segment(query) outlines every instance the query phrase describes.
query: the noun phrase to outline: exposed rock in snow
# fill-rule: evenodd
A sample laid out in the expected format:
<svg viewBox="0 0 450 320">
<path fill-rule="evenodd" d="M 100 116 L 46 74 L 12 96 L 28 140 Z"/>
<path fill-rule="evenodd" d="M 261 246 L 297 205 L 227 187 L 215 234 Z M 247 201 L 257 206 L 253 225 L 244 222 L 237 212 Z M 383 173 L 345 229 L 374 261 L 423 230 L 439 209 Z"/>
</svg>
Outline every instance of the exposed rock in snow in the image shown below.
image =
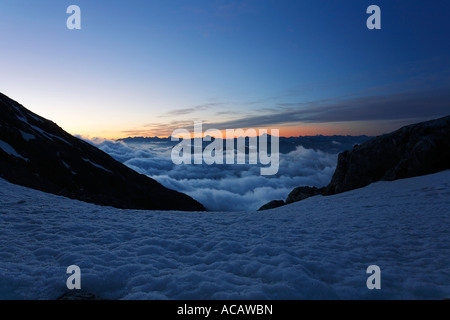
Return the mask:
<svg viewBox="0 0 450 320">
<path fill-rule="evenodd" d="M 331 181 L 326 188 L 320 189 L 312 187 L 299 187 L 293 190 L 285 202 L 290 203 L 303 200 L 309 197 L 321 194 L 326 195 L 331 195 L 363 187 L 378 181 L 390 181 L 434 173 L 445 170 L 450 168 L 450 116 L 438 119 L 407 126 L 389 134 L 374 138 L 360 145 L 355 145 L 353 150 L 340 153 L 336 169 Z"/>
<path fill-rule="evenodd" d="M 287 199 L 286 202 L 288 204 L 304 200 L 310 197 L 322 194 L 324 190 L 324 188 L 319 189 L 315 187 L 299 187 L 297 188 L 296 188 L 289 194 Z"/>
<path fill-rule="evenodd" d="M 282 200 L 274 200 L 262 206 L 258 211 L 263 211 L 265 210 L 277 208 L 285 205 L 285 202 Z"/>
<path fill-rule="evenodd" d="M 326 190 L 325 194 L 334 194 L 362 187 L 374 182 L 383 180 L 388 181 L 434 173 L 450 168 L 450 116 L 439 119 L 420 123 L 404 127 L 392 133 L 375 138 L 355 147 L 353 150 L 344 152 L 339 155 L 337 167 L 333 177 Z"/>
</svg>

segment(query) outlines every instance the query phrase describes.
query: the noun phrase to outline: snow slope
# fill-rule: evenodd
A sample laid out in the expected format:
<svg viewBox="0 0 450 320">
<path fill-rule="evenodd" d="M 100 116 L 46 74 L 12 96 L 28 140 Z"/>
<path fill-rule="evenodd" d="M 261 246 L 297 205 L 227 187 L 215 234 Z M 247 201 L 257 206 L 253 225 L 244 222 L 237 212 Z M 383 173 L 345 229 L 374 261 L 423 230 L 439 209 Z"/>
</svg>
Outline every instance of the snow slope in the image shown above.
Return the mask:
<svg viewBox="0 0 450 320">
<path fill-rule="evenodd" d="M 54 299 L 66 291 L 66 267 L 74 264 L 82 268 L 81 288 L 108 299 L 441 299 L 450 296 L 450 170 L 438 174 L 390 182 L 380 182 L 361 189 L 328 197 L 315 197 L 280 208 L 263 212 L 190 213 L 123 210 L 92 205 L 17 186 L 0 179 L 0 299 Z M 381 290 L 368 291 L 366 268 L 374 263 L 381 268 Z"/>
</svg>

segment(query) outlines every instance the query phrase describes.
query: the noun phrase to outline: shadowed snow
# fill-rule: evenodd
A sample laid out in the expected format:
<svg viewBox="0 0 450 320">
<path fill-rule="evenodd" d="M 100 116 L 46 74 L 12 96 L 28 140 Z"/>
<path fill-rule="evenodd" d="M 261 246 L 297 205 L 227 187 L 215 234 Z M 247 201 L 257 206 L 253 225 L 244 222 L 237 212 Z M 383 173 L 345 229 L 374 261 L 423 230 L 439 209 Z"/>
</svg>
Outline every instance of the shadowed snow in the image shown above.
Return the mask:
<svg viewBox="0 0 450 320">
<path fill-rule="evenodd" d="M 0 179 L 0 299 L 55 299 L 66 291 L 66 267 L 75 264 L 82 269 L 82 289 L 108 299 L 382 299 L 441 299 L 450 296 L 450 214 L 450 170 L 438 174 L 391 182 L 380 182 L 361 189 L 328 197 L 318 196 L 280 208 L 263 212 L 224 212 L 204 213 L 160 212 L 125 210 L 97 206 L 48 194 L 11 184 Z M 377 264 L 381 269 L 382 289 L 371 291 L 366 288 L 367 266 Z"/>
</svg>

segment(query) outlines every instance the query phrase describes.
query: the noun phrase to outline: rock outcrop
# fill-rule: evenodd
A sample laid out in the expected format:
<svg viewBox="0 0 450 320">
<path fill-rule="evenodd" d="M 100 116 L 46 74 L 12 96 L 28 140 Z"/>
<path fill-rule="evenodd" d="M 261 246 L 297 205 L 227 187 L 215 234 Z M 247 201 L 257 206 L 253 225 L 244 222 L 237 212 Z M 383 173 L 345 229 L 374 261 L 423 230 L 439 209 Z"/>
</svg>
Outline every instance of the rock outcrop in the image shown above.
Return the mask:
<svg viewBox="0 0 450 320">
<path fill-rule="evenodd" d="M 262 211 L 277 208 L 283 206 L 286 204 L 283 200 L 274 200 L 264 205 L 260 208 L 259 207 L 258 211 Z"/>
<path fill-rule="evenodd" d="M 199 202 L 182 193 L 168 189 L 149 177 L 138 173 L 115 160 L 107 154 L 92 145 L 69 134 L 52 122 L 33 113 L 18 103 L 0 93 L 0 176 L 12 183 L 63 196 L 96 204 L 128 209 L 199 211 L 206 210 Z"/>
<path fill-rule="evenodd" d="M 286 204 L 297 202 L 316 195 L 332 195 L 363 187 L 378 181 L 389 181 L 436 173 L 450 168 L 450 115 L 439 119 L 406 126 L 396 131 L 372 139 L 354 147 L 352 151 L 345 151 L 339 154 L 337 166 L 331 181 L 327 187 L 319 189 L 314 187 L 298 187 L 291 192 L 286 200 Z M 277 203 L 271 202 L 262 207 L 270 207 Z"/>
<path fill-rule="evenodd" d="M 286 204 L 288 204 L 304 200 L 310 197 L 323 194 L 325 188 L 321 188 L 321 189 L 314 187 L 296 187 L 288 196 L 286 202 Z"/>
<path fill-rule="evenodd" d="M 450 116 L 438 119 L 407 126 L 394 132 L 377 137 L 357 146 L 350 151 L 345 151 L 339 155 L 337 167 L 330 183 L 326 188 L 324 194 L 328 195 L 335 194 L 363 187 L 378 181 L 389 181 L 434 173 L 445 170 L 450 168 Z"/>
</svg>

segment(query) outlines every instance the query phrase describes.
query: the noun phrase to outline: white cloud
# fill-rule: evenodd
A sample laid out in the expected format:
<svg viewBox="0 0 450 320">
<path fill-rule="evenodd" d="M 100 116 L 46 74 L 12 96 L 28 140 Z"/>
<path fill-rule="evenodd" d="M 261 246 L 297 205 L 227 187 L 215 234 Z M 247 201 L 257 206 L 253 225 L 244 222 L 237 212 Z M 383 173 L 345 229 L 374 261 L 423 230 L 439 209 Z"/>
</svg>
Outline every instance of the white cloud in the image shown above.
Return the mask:
<svg viewBox="0 0 450 320">
<path fill-rule="evenodd" d="M 337 160 L 337 155 L 300 147 L 287 154 L 280 154 L 280 170 L 276 176 L 260 176 L 260 167 L 249 165 L 173 165 L 170 156 L 170 147 L 165 147 L 154 143 L 137 146 L 131 146 L 121 142 L 106 140 L 94 139 L 89 141 L 119 161 L 136 171 L 149 176 L 167 187 L 187 194 L 199 201 L 209 210 L 222 211 L 254 210 L 272 200 L 280 199 L 284 200 L 292 189 L 299 186 L 312 186 L 321 187 L 328 184 L 334 171 Z"/>
</svg>

